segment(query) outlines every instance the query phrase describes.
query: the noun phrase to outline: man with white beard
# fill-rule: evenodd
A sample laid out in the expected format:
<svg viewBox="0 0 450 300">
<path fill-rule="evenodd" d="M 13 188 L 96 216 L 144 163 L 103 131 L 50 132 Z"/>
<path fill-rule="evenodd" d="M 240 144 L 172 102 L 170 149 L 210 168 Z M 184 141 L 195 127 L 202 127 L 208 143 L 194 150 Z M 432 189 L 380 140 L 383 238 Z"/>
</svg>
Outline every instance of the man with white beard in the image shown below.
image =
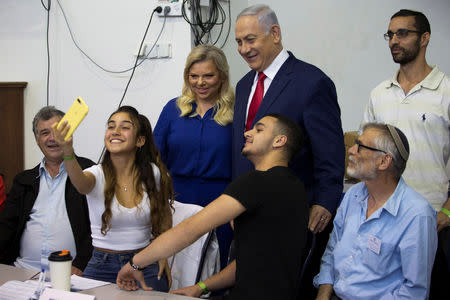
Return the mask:
<svg viewBox="0 0 450 300">
<path fill-rule="evenodd" d="M 340 205 L 333 223 L 334 227 L 322 259 L 320 272 L 314 279 L 314 285 L 319 288 L 317 300 L 328 299 L 426 299 L 429 291 L 431 272 L 437 246 L 436 213 L 428 201 L 406 184 L 401 176 L 405 168 L 409 155 L 409 143 L 403 132 L 394 126 L 374 123 L 367 123 L 363 128 L 363 133 L 349 150 L 349 162 L 347 171 L 349 175 L 362 181 L 349 189 Z"/>
<path fill-rule="evenodd" d="M 427 63 L 427 48 L 431 38 L 431 30 L 429 21 L 423 13 L 402 8 L 391 17 L 385 37 L 394 62 L 398 64 L 399 68 L 391 78 L 382 82 L 371 92 L 362 123 L 371 122 L 392 124 L 402 130 L 409 139 L 411 154 L 406 168 L 402 176 L 407 184 L 427 199 L 437 212 L 438 248 L 432 273 L 430 299 L 442 299 L 442 295 L 448 294 L 447 287 L 450 276 L 450 195 L 449 191 L 450 169 L 449 159 L 450 155 L 450 78 L 437 67 Z"/>
</svg>

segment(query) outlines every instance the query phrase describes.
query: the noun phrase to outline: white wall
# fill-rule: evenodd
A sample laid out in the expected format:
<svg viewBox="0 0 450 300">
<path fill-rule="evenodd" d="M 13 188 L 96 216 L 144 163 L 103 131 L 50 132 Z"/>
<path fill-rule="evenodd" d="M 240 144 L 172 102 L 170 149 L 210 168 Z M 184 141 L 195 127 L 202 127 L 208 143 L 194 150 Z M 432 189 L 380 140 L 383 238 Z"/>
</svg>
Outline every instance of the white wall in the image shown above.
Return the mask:
<svg viewBox="0 0 450 300">
<path fill-rule="evenodd" d="M 50 88 L 50 104 L 64 110 L 68 109 L 77 96 L 81 96 L 87 103 L 90 108 L 88 115 L 74 135 L 75 149 L 78 154 L 97 160 L 103 146 L 103 139 L 106 120 L 110 113 L 116 109 L 131 72 L 119 75 L 106 73 L 93 66 L 75 47 L 70 38 L 69 33 L 56 0 L 53 0 L 50 13 L 50 47 L 51 65 Z M 34 166 L 43 157 L 35 143 L 31 128 L 31 122 L 34 115 L 42 106 L 46 105 L 46 13 L 39 0 L 0 0 L 0 38 L 2 45 L 0 49 L 0 81 L 25 81 L 29 83 L 25 91 L 25 169 Z M 75 37 L 81 47 L 99 64 L 113 70 L 121 70 L 133 66 L 135 58 L 131 55 L 137 51 L 152 11 L 159 2 L 154 0 L 135 0 L 131 1 L 111 0 L 59 0 L 65 11 Z M 188 24 L 181 18 L 168 18 L 160 41 L 172 43 L 172 59 L 147 60 L 136 71 L 123 104 L 133 105 L 142 113 L 148 116 L 154 126 L 164 104 L 171 98 L 179 95 L 182 85 L 182 75 L 185 59 L 190 50 L 190 33 Z M 155 15 L 146 40 L 151 41 L 155 39 L 163 23 L 161 18 Z"/>
<path fill-rule="evenodd" d="M 293 1 L 268 0 L 256 1 L 234 0 L 231 4 L 232 29 L 228 42 L 224 47 L 231 69 L 231 80 L 234 85 L 249 69 L 237 52 L 234 36 L 234 21 L 238 13 L 246 6 L 262 2 L 272 7 L 278 15 L 282 30 L 284 46 L 301 59 L 318 66 L 334 80 L 338 94 L 344 130 L 354 130 L 358 127 L 370 90 L 383 80 L 391 76 L 398 66 L 394 64 L 382 35 L 387 29 L 390 16 L 403 7 L 423 11 L 430 20 L 432 33 L 427 57 L 430 64 L 437 64 L 445 73 L 450 74 L 450 0 L 425 1 L 421 0 L 379 0 L 375 1 L 339 0 Z M 103 145 L 103 135 L 107 116 L 117 107 L 130 73 L 123 75 L 110 75 L 93 66 L 73 45 L 57 2 L 53 0 L 50 15 L 50 34 L 51 70 L 50 103 L 66 111 L 77 96 L 82 96 L 90 108 L 90 112 L 75 134 L 75 148 L 78 154 L 97 160 Z M 25 91 L 25 168 L 35 166 L 42 156 L 35 143 L 31 130 L 31 118 L 46 102 L 46 54 L 45 35 L 46 13 L 39 0 L 0 0 L 0 81 L 25 81 L 29 83 Z M 122 69 L 132 66 L 134 62 L 133 53 L 137 50 L 152 10 L 160 2 L 156 0 L 59 0 L 65 10 L 76 39 L 85 51 L 102 65 L 111 69 Z M 154 126 L 163 105 L 171 98 L 179 95 L 182 85 L 182 69 L 191 44 L 189 25 L 181 18 L 170 18 L 160 40 L 172 43 L 173 59 L 147 60 L 136 72 L 124 103 L 132 105 L 148 116 Z M 154 40 L 162 25 L 162 18 L 154 18 L 147 41 Z M 226 1 L 221 4 L 226 8 Z"/>
<path fill-rule="evenodd" d="M 284 47 L 293 52 L 296 57 L 319 67 L 332 78 L 336 86 L 344 131 L 354 130 L 358 129 L 370 91 L 382 81 L 392 76 L 398 67 L 392 60 L 387 43 L 382 36 L 387 30 L 390 18 L 394 13 L 403 8 L 413 9 L 423 12 L 429 20 L 431 25 L 431 41 L 427 51 L 427 62 L 432 65 L 437 64 L 448 76 L 450 72 L 450 0 L 425 1 L 421 0 L 367 0 L 363 1 L 353 0 L 317 0 L 311 1 L 275 0 L 250 1 L 231 1 L 232 5 L 241 7 L 233 12 L 233 20 L 243 7 L 260 3 L 268 4 L 276 13 L 281 26 L 283 43 Z M 225 49 L 232 68 L 232 82 L 236 82 L 248 69 L 234 47 L 231 51 Z"/>
</svg>

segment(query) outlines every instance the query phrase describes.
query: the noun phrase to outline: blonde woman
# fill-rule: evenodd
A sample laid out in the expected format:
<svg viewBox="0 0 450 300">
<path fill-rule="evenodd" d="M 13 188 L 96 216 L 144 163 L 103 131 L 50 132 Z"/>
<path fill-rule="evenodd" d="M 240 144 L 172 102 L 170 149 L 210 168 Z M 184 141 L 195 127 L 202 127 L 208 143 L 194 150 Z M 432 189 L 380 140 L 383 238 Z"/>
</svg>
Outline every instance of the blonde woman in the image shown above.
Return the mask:
<svg viewBox="0 0 450 300">
<path fill-rule="evenodd" d="M 181 96 L 171 100 L 167 103 L 160 115 L 154 131 L 155 142 L 161 153 L 162 157 L 172 176 L 177 201 L 205 206 L 222 194 L 231 179 L 231 125 L 233 117 L 234 95 L 229 82 L 229 67 L 223 51 L 212 45 L 201 45 L 194 48 L 187 58 L 184 70 L 184 83 Z M 230 226 L 226 225 L 217 230 L 220 249 L 222 267 L 226 264 L 227 254 L 232 235 Z"/>
</svg>

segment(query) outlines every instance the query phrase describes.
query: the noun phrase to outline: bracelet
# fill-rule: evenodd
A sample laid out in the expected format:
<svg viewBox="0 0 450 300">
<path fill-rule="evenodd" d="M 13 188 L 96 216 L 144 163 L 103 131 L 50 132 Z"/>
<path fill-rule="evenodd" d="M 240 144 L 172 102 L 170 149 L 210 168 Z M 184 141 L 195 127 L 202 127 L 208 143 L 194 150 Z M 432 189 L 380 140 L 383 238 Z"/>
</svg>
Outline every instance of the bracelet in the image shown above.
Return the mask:
<svg viewBox="0 0 450 300">
<path fill-rule="evenodd" d="M 443 209 L 442 207 L 441 212 L 445 214 L 450 218 L 450 211 L 444 208 Z"/>
<path fill-rule="evenodd" d="M 209 291 L 206 286 L 204 282 L 201 281 L 196 284 L 202 289 L 204 295 L 205 294 L 209 293 Z"/>
<path fill-rule="evenodd" d="M 145 267 L 141 268 L 137 265 L 136 266 L 133 262 L 133 257 L 131 257 L 129 261 L 129 263 L 134 270 L 137 271 L 141 271 L 145 269 Z"/>
<path fill-rule="evenodd" d="M 63 160 L 67 161 L 68 160 L 73 160 L 75 157 L 75 153 L 73 152 L 71 156 L 68 157 L 64 156 L 63 155 Z"/>
</svg>

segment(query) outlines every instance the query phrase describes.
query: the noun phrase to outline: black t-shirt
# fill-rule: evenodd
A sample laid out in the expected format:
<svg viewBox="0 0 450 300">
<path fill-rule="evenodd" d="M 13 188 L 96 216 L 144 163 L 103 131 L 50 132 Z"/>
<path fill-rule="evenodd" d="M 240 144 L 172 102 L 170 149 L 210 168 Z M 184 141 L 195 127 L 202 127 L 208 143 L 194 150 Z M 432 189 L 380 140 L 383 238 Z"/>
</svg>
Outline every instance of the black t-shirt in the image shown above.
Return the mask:
<svg viewBox="0 0 450 300">
<path fill-rule="evenodd" d="M 302 183 L 289 168 L 278 166 L 265 171 L 253 171 L 239 177 L 228 186 L 224 193 L 237 199 L 247 210 L 235 219 L 236 267 L 236 280 L 231 299 L 236 300 L 262 299 L 275 300 L 280 299 L 287 300 L 295 298 L 297 285 L 302 263 L 307 234 L 308 212 L 307 197 Z"/>
</svg>

